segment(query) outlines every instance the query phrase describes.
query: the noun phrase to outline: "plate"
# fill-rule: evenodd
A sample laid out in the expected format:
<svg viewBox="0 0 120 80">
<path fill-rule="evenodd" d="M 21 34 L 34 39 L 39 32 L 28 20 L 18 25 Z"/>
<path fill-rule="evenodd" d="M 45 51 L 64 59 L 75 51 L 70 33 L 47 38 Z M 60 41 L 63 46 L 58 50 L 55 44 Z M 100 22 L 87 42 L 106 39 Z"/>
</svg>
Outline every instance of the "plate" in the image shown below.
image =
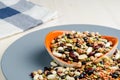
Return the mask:
<svg viewBox="0 0 120 80">
<path fill-rule="evenodd" d="M 49 66 L 50 61 L 52 60 L 47 51 L 45 48 L 44 44 L 44 40 L 47 33 L 53 30 L 67 30 L 84 31 L 88 31 L 99 32 L 101 34 L 115 36 L 119 38 L 120 40 L 120 30 L 117 30 L 115 29 L 102 26 L 94 25 L 89 25 L 81 24 L 83 25 L 78 24 L 75 24 L 71 25 L 62 25 L 49 28 L 39 30 L 26 35 L 16 41 L 11 45 L 7 48 L 2 58 L 1 64 L 2 70 L 4 75 L 7 80 L 32 80 L 30 76 L 29 76 L 31 72 L 35 70 L 42 69 L 46 66 Z M 120 45 L 118 45 L 119 50 L 120 49 Z"/>
</svg>

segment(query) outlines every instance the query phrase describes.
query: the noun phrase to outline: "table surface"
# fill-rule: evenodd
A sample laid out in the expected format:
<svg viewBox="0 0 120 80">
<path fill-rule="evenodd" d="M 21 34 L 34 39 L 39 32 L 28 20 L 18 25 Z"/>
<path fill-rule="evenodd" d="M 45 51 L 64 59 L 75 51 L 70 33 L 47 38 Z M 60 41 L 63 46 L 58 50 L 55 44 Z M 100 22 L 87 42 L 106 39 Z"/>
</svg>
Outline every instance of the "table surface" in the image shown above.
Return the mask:
<svg viewBox="0 0 120 80">
<path fill-rule="evenodd" d="M 71 24 L 88 24 L 101 25 L 110 27 L 115 28 L 120 30 L 120 0 L 29 0 L 39 5 L 45 6 L 46 7 L 53 11 L 57 11 L 58 13 L 58 18 L 55 19 L 37 27 L 27 31 L 10 37 L 0 40 L 0 59 L 1 59 L 4 52 L 6 48 L 16 40 L 21 37 L 31 32 L 45 28 L 54 26 L 58 25 Z M 2 73 L 1 68 L 0 70 L 0 80 L 5 80 L 5 79 Z"/>
</svg>

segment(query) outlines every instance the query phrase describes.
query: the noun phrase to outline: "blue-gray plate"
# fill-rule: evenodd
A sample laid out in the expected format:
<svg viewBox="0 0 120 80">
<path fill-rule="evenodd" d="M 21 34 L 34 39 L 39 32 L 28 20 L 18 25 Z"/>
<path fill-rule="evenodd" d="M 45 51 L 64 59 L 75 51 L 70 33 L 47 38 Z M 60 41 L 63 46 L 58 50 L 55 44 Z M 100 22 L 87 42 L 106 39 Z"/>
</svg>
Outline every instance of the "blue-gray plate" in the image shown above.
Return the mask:
<svg viewBox="0 0 120 80">
<path fill-rule="evenodd" d="M 16 41 L 11 45 L 8 48 L 5 52 L 2 58 L 1 63 L 2 70 L 4 75 L 7 80 L 32 80 L 30 76 L 29 76 L 31 72 L 35 70 L 42 69 L 46 66 L 49 66 L 50 61 L 52 60 L 48 53 L 47 52 L 45 48 L 44 43 L 45 37 L 47 33 L 53 30 L 67 30 L 84 31 L 88 31 L 99 32 L 101 34 L 115 36 L 119 38 L 120 40 L 120 30 L 117 30 L 115 29 L 102 26 L 94 25 L 84 25 L 77 24 L 73 25 L 62 25 L 53 27 L 40 30 L 30 33 L 24 36 Z M 120 49 L 120 45 L 118 45 L 119 50 Z"/>
</svg>

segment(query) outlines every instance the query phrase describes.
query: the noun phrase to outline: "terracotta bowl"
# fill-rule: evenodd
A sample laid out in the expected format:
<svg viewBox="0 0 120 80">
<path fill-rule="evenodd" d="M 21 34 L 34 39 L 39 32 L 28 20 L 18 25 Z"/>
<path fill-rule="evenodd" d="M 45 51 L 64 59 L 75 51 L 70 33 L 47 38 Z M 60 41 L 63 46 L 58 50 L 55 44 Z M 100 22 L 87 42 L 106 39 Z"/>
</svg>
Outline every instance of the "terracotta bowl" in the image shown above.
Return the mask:
<svg viewBox="0 0 120 80">
<path fill-rule="evenodd" d="M 60 59 L 52 54 L 50 47 L 52 40 L 60 35 L 64 34 L 62 33 L 71 32 L 69 31 L 58 30 L 50 32 L 46 35 L 45 42 L 45 46 L 49 54 L 56 62 L 62 66 L 76 67 L 79 67 L 79 64 L 75 62 L 70 64 L 71 63 L 68 63 Z M 105 54 L 101 56 L 97 59 L 94 61 L 99 61 L 104 55 L 111 56 L 115 51 L 117 47 L 118 43 L 118 38 L 110 36 L 103 36 L 101 37 L 110 41 L 112 41 L 113 45 L 113 46 L 110 51 Z"/>
</svg>

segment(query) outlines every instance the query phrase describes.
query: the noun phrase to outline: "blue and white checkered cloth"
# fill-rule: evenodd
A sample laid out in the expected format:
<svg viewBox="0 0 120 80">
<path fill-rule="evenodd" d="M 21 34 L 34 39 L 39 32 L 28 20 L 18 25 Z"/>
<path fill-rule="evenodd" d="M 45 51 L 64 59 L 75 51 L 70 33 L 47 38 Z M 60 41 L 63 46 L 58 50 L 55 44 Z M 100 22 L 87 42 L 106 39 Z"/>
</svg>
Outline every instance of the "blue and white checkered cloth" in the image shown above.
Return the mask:
<svg viewBox="0 0 120 80">
<path fill-rule="evenodd" d="M 40 6 L 37 5 L 27 0 L 0 0 L 0 38 L 1 38 L 12 35 L 13 34 L 18 33 L 24 31 L 41 24 L 56 17 L 56 12 L 52 12 L 47 9 L 47 8 Z"/>
</svg>

